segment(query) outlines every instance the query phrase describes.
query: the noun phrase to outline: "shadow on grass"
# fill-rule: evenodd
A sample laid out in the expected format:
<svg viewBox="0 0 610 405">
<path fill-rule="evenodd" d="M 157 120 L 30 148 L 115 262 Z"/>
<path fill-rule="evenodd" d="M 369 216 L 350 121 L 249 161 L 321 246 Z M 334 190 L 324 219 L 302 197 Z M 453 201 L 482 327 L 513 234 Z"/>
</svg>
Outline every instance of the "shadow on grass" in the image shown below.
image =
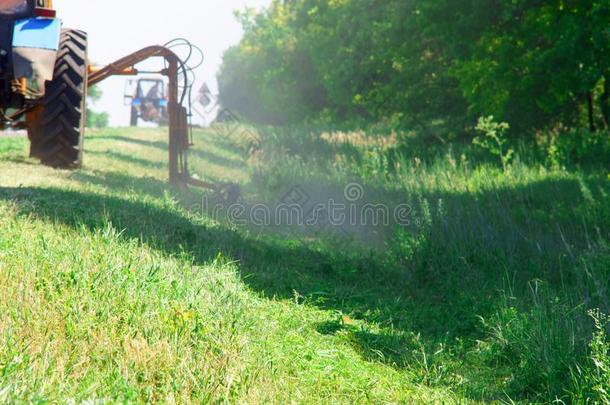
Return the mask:
<svg viewBox="0 0 610 405">
<path fill-rule="evenodd" d="M 221 166 L 239 168 L 245 167 L 244 163 L 237 159 L 230 159 L 202 149 L 192 147 L 189 151 L 189 156 L 199 158 L 210 163 Z M 112 140 L 120 142 L 124 142 L 157 149 L 166 152 L 168 149 L 168 142 L 137 139 L 123 136 L 96 136 L 93 140 Z M 158 163 L 144 159 L 136 158 L 126 155 L 114 152 L 87 152 L 101 155 L 108 154 L 112 154 L 111 156 L 123 161 L 151 167 L 158 167 Z M 221 144 L 225 150 L 235 153 L 237 149 L 229 143 L 226 142 Z M 198 142 L 202 142 L 200 139 Z"/>
<path fill-rule="evenodd" d="M 119 152 L 113 151 L 87 151 L 88 155 L 104 156 L 119 161 L 130 164 L 133 164 L 141 167 L 155 169 L 165 169 L 168 167 L 167 163 L 161 162 L 157 160 L 153 160 L 140 158 L 134 156 Z"/>
<path fill-rule="evenodd" d="M 168 190 L 168 183 L 160 180 L 154 177 L 136 177 L 117 172 L 88 172 L 81 171 L 73 173 L 70 177 L 71 180 L 84 184 L 90 184 L 107 188 L 114 191 L 127 192 L 132 192 L 158 197 L 162 196 Z"/>
<path fill-rule="evenodd" d="M 338 320 L 323 322 L 316 325 L 316 329 L 320 334 L 327 335 L 343 335 L 351 344 L 354 348 L 365 360 L 375 362 L 380 362 L 396 368 L 408 368 L 410 363 L 415 363 L 419 361 L 413 354 L 422 354 L 422 348 L 415 335 L 408 333 L 374 333 L 366 329 L 359 326 L 347 325 Z"/>
<path fill-rule="evenodd" d="M 130 143 L 146 147 L 156 148 L 164 151 L 168 150 L 168 143 L 163 141 L 142 140 L 135 138 L 122 136 L 103 135 L 92 138 L 92 141 L 102 140 L 123 142 Z"/>
<path fill-rule="evenodd" d="M 0 200 L 15 202 L 21 215 L 26 215 L 79 228 L 83 225 L 92 230 L 105 227 L 108 219 L 128 239 L 136 239 L 171 256 L 187 253 L 198 264 L 211 263 L 219 254 L 238 261 L 244 283 L 269 298 L 292 299 L 296 296 L 303 297 L 308 305 L 334 311 L 383 327 L 384 333 L 373 333 L 362 330 L 348 330 L 348 337 L 365 359 L 385 362 L 397 367 L 403 367 L 414 351 L 405 334 L 416 333 L 422 336 L 422 347 L 431 349 L 439 342 L 451 342 L 451 338 L 471 339 L 473 344 L 481 332 L 478 316 L 488 317 L 502 300 L 498 293 L 506 276 L 504 266 L 513 266 L 515 283 L 528 281 L 535 277 L 559 281 L 559 275 L 551 273 L 556 263 L 548 258 L 563 252 L 557 234 L 540 243 L 527 238 L 542 238 L 560 223 L 569 239 L 579 233 L 576 224 L 597 219 L 583 216 L 596 214 L 582 212 L 583 217 L 574 219 L 572 211 L 583 202 L 577 181 L 549 180 L 520 189 L 498 190 L 483 196 L 451 195 L 442 196 L 453 217 L 436 218 L 439 224 L 389 262 L 388 257 L 348 250 L 326 250 L 286 238 L 251 238 L 241 232 L 195 220 L 180 210 L 122 198 L 57 189 L 19 188 L 0 188 Z M 166 187 L 164 183 L 154 179 L 144 180 L 114 173 L 101 178 L 79 174 L 80 180 L 117 188 L 134 187 L 141 192 L 156 193 Z M 318 327 L 319 333 L 334 334 L 344 330 L 342 325 L 324 324 Z M 515 233 L 519 229 L 531 232 L 524 236 Z M 579 244 L 575 242 L 571 246 L 573 255 Z M 569 283 L 569 276 L 563 275 L 561 281 Z M 547 195 L 556 195 L 558 199 L 550 200 Z"/>
<path fill-rule="evenodd" d="M 26 156 L 12 156 L 10 157 L 0 157 L 0 160 L 21 165 L 35 166 L 39 167 L 41 165 L 39 161 L 33 158 L 30 158 Z"/>
</svg>

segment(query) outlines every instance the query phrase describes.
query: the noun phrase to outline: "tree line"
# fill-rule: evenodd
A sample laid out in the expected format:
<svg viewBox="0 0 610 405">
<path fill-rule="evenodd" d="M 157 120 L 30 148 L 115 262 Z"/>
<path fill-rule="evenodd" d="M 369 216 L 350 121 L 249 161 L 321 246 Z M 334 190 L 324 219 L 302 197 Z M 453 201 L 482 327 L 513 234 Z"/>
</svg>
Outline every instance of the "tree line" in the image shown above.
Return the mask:
<svg viewBox="0 0 610 405">
<path fill-rule="evenodd" d="M 275 0 L 265 11 L 248 10 L 238 14 L 245 32 L 242 42 L 226 51 L 219 76 L 220 100 L 223 106 L 254 122 L 277 125 L 317 122 L 389 123 L 394 127 L 428 129 L 437 124 L 459 133 L 471 127 L 478 117 L 493 115 L 496 119 L 508 122 L 516 133 L 525 133 L 551 127 L 587 126 L 592 131 L 610 128 L 610 2 L 603 0 Z"/>
</svg>

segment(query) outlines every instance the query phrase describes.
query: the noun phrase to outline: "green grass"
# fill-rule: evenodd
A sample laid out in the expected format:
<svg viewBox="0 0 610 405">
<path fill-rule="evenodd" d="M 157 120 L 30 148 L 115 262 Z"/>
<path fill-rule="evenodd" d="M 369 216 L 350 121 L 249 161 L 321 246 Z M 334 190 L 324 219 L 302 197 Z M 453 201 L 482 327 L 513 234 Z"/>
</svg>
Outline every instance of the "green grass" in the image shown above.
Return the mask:
<svg viewBox="0 0 610 405">
<path fill-rule="evenodd" d="M 595 323 L 588 311 L 610 312 L 609 295 L 610 178 L 601 170 L 550 170 L 533 160 L 516 162 L 507 173 L 465 148 L 459 155 L 446 148 L 426 158 L 393 153 L 386 144 L 337 145 L 305 133 L 264 134 L 260 149 L 236 141 L 234 133 L 198 131 L 190 165 L 198 176 L 214 181 L 240 183 L 245 207 L 277 204 L 295 185 L 320 202 L 342 194 L 346 185 L 357 181 L 371 202 L 411 205 L 413 224 L 408 227 L 349 227 L 346 239 L 329 232 L 312 233 L 300 228 L 239 226 L 202 208 L 202 197 L 216 202 L 214 194 L 171 190 L 166 184 L 166 135 L 159 130 L 111 129 L 88 132 L 85 169 L 75 172 L 49 170 L 26 158 L 25 138 L 0 138 L 0 323 L 0 402 L 53 402 L 96 400 L 115 402 L 442 403 L 493 402 L 608 401 L 604 389 L 610 382 L 604 319 Z"/>
<path fill-rule="evenodd" d="M 169 191 L 165 183 L 165 134 L 154 130 L 109 130 L 88 133 L 86 167 L 79 172 L 54 171 L 22 157 L 26 154 L 26 139 L 4 139 L 0 141 L 0 230 L 0 402 L 26 401 L 45 402 L 76 400 L 211 402 L 386 402 L 437 401 L 456 398 L 446 390 L 427 388 L 408 374 L 380 362 L 365 359 L 347 338 L 320 332 L 320 326 L 336 321 L 338 313 L 299 301 L 297 279 L 294 298 L 272 297 L 250 284 L 248 272 L 306 272 L 308 264 L 282 259 L 294 249 L 280 244 L 268 244 L 188 212 L 183 202 L 196 197 Z M 193 154 L 196 165 L 204 165 L 209 177 L 247 181 L 248 174 L 240 157 L 203 142 Z"/>
</svg>

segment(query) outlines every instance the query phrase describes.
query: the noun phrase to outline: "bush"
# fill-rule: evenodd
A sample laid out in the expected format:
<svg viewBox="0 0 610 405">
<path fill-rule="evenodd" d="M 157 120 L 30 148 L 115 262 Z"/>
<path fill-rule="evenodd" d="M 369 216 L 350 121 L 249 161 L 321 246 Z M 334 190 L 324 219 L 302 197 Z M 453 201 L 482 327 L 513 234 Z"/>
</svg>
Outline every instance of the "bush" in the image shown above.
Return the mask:
<svg viewBox="0 0 610 405">
<path fill-rule="evenodd" d="M 97 112 L 91 109 L 91 106 L 101 99 L 102 95 L 101 89 L 100 91 L 98 87 L 94 86 L 88 90 L 87 108 L 86 121 L 86 127 L 91 128 L 104 128 L 108 127 L 109 121 L 109 114 L 105 112 Z"/>
<path fill-rule="evenodd" d="M 109 114 L 105 112 L 96 112 L 88 109 L 86 119 L 86 127 L 91 128 L 104 128 L 108 127 L 109 123 Z"/>
<path fill-rule="evenodd" d="M 574 385 L 578 387 L 578 395 L 573 399 L 578 402 L 585 402 L 599 404 L 610 404 L 610 343 L 607 336 L 606 329 L 609 323 L 609 317 L 598 310 L 588 312 L 594 322 L 595 332 L 589 346 L 589 357 L 585 368 L 577 368 L 573 376 Z"/>
<path fill-rule="evenodd" d="M 547 164 L 553 167 L 566 167 L 577 165 L 600 165 L 606 168 L 610 159 L 610 134 L 606 131 L 591 132 L 586 129 L 579 128 L 575 129 L 569 129 L 560 128 L 538 134 L 537 139 L 537 143 L 545 159 Z"/>
<path fill-rule="evenodd" d="M 476 130 L 482 133 L 482 135 L 475 137 L 473 141 L 474 144 L 486 150 L 494 156 L 500 159 L 504 171 L 506 171 L 514 155 L 514 150 L 507 147 L 506 133 L 510 128 L 508 123 L 501 122 L 499 123 L 495 122 L 493 116 L 480 118 L 476 127 Z"/>
<path fill-rule="evenodd" d="M 488 321 L 484 321 L 484 327 L 487 331 L 489 337 L 481 343 L 481 352 L 485 361 L 492 367 L 505 372 L 504 386 L 511 397 L 524 397 L 556 395 L 566 394 L 566 382 L 570 376 L 570 367 L 576 359 L 584 354 L 585 344 L 579 332 L 577 323 L 572 314 L 578 310 L 560 302 L 558 297 L 552 295 L 545 287 L 538 285 L 535 300 L 541 300 L 527 312 L 508 306 L 502 309 Z"/>
</svg>

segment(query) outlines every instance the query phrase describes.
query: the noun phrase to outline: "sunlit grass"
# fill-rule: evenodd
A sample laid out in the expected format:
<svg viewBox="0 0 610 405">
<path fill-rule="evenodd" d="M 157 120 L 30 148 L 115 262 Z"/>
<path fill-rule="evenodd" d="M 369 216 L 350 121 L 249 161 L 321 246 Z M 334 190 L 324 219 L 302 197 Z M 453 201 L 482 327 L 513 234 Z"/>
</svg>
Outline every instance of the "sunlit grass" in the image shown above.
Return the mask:
<svg viewBox="0 0 610 405">
<path fill-rule="evenodd" d="M 437 148 L 434 154 L 395 154 L 396 139 L 377 140 L 363 134 L 274 133 L 244 146 L 219 130 L 197 131 L 190 164 L 193 173 L 206 180 L 241 184 L 243 204 L 277 204 L 288 189 L 298 186 L 320 201 L 342 194 L 347 183 L 360 183 L 368 203 L 410 204 L 414 226 L 348 230 L 352 238 L 341 242 L 332 234 L 305 234 L 288 229 L 239 226 L 210 216 L 201 207 L 202 197 L 218 198 L 202 191 L 181 192 L 167 187 L 167 133 L 153 129 L 108 129 L 88 132 L 85 168 L 76 172 L 51 170 L 27 158 L 27 140 L 20 136 L 0 139 L 0 332 L 0 402 L 107 400 L 123 402 L 380 403 L 549 402 L 558 398 L 565 402 L 604 401 L 605 325 L 597 329 L 588 309 L 609 313 L 610 250 L 608 244 L 610 182 L 605 171 L 553 169 L 533 160 L 519 159 L 505 171 L 463 146 Z"/>
<path fill-rule="evenodd" d="M 27 157 L 27 141 L 23 138 L 0 139 L 0 388 L 0 402 L 79 402 L 87 400 L 130 402 L 238 402 L 242 403 L 333 402 L 453 402 L 460 398 L 441 387 L 434 388 L 414 370 L 405 371 L 363 353 L 354 339 L 360 331 L 375 334 L 384 330 L 374 321 L 359 320 L 339 334 L 334 327 L 342 314 L 338 307 L 324 308 L 299 295 L 300 278 L 288 281 L 289 276 L 310 271 L 327 261 L 313 251 L 286 247 L 284 241 L 260 240 L 232 230 L 208 218 L 192 215 L 182 204 L 192 198 L 167 188 L 165 132 L 154 130 L 109 130 L 88 132 L 85 168 L 76 172 L 58 171 L 42 167 Z M 249 170 L 238 153 L 215 142 L 216 136 L 198 133 L 192 168 L 203 178 L 248 183 Z M 271 277 L 284 271 L 281 290 L 263 286 L 265 274 Z"/>
<path fill-rule="evenodd" d="M 330 199 L 342 193 L 346 184 L 357 182 L 363 187 L 365 203 L 409 204 L 416 227 L 397 228 L 382 235 L 383 247 L 379 249 L 379 235 L 373 236 L 370 229 L 350 233 L 380 256 L 372 262 L 363 260 L 364 251 L 355 244 L 336 252 L 329 240 L 321 244 L 335 260 L 330 275 L 342 274 L 333 280 L 332 294 L 318 296 L 320 279 L 300 289 L 310 291 L 306 299 L 323 307 L 341 308 L 353 317 L 383 324 L 381 333 L 361 334 L 339 323 L 336 331 L 388 364 L 398 364 L 431 386 L 449 386 L 471 398 L 549 402 L 553 400 L 603 402 L 609 399 L 594 385 L 609 377 L 589 348 L 594 328 L 589 309 L 610 313 L 608 284 L 610 264 L 610 188 L 605 169 L 549 167 L 523 144 L 515 160 L 506 170 L 467 144 L 430 145 L 429 139 L 398 144 L 391 137 L 377 141 L 362 134 L 318 134 L 306 131 L 265 129 L 260 152 L 250 155 L 250 165 L 256 168 L 254 181 L 260 189 L 267 190 L 265 201 L 277 201 L 289 187 L 297 185 L 315 198 Z M 343 260 L 352 254 L 359 258 L 362 268 L 353 269 L 354 263 Z M 277 285 L 291 281 L 280 273 L 275 275 Z M 347 287 L 357 288 L 351 297 Z M 410 333 L 422 337 L 414 341 Z"/>
</svg>

